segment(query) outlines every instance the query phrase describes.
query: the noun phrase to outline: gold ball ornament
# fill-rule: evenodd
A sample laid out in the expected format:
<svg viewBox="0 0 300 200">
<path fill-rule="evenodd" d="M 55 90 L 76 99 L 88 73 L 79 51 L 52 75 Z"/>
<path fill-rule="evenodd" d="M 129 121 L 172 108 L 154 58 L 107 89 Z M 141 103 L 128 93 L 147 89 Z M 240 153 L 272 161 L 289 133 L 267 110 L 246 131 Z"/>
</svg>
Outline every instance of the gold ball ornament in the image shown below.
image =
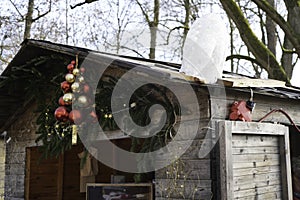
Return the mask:
<svg viewBox="0 0 300 200">
<path fill-rule="evenodd" d="M 68 83 L 73 83 L 75 80 L 75 76 L 73 74 L 69 73 L 67 74 L 66 74 L 65 78 Z"/>
<path fill-rule="evenodd" d="M 64 101 L 66 105 L 70 105 L 74 99 L 74 94 L 71 93 L 67 93 L 63 95 L 63 101 Z"/>
<path fill-rule="evenodd" d="M 80 83 L 78 82 L 74 82 L 71 86 L 72 91 L 75 93 L 79 93 L 80 91 Z"/>
<path fill-rule="evenodd" d="M 80 96 L 79 96 L 77 100 L 78 100 L 78 105 L 81 107 L 87 107 L 89 105 L 89 101 L 87 97 L 83 95 L 82 95 Z"/>
<path fill-rule="evenodd" d="M 77 68 L 73 69 L 73 73 L 72 71 L 73 75 L 77 76 L 80 75 L 80 70 Z"/>
<path fill-rule="evenodd" d="M 84 81 L 84 77 L 82 76 L 78 76 L 78 81 L 81 83 L 85 82 Z"/>
</svg>

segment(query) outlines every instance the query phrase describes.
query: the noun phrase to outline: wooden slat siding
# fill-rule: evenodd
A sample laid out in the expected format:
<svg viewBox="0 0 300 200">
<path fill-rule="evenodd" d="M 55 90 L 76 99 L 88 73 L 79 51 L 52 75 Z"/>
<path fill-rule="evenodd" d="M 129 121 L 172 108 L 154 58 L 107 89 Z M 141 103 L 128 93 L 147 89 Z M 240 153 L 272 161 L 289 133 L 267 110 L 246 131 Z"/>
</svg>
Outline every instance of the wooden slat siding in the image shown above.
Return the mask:
<svg viewBox="0 0 300 200">
<path fill-rule="evenodd" d="M 192 200 L 205 199 L 211 199 L 212 195 L 211 190 L 211 181 L 209 180 L 177 180 L 177 181 L 173 179 L 156 179 L 155 189 L 156 197 L 161 197 L 170 199 L 177 198 L 194 199 Z M 169 187 L 172 188 L 171 193 L 170 192 Z"/>
<path fill-rule="evenodd" d="M 199 180 L 200 178 L 205 180 L 209 180 L 211 179 L 211 175 L 210 168 L 208 167 L 210 164 L 210 160 L 208 159 L 203 159 L 201 160 L 180 160 L 182 163 L 183 168 L 182 170 L 182 174 L 178 177 L 176 178 L 183 178 L 189 180 Z M 173 173 L 172 165 L 170 165 L 165 168 L 156 171 L 155 173 L 156 177 L 158 177 L 161 179 L 167 179 L 173 177 L 174 177 L 178 174 Z M 167 174 L 166 172 L 167 171 L 171 174 Z M 185 177 L 182 176 L 184 175 Z"/>
<path fill-rule="evenodd" d="M 288 128 L 284 126 L 264 123 L 251 123 L 239 122 L 221 121 L 219 124 L 220 131 L 224 130 L 220 138 L 220 158 L 221 172 L 220 177 L 221 181 L 221 199 L 286 199 L 291 200 L 292 198 L 291 183 L 289 141 L 288 134 Z M 224 180 L 227 181 L 227 187 L 233 187 L 231 188 L 226 188 L 227 190 L 226 196 L 222 196 L 224 192 L 222 188 L 224 184 Z M 233 177 L 228 178 L 227 170 L 231 165 Z M 229 146 L 231 150 L 226 150 Z M 227 194 L 229 190 L 231 194 Z M 231 155 L 225 154 L 225 152 Z M 225 159 L 222 159 L 223 155 Z"/>
</svg>

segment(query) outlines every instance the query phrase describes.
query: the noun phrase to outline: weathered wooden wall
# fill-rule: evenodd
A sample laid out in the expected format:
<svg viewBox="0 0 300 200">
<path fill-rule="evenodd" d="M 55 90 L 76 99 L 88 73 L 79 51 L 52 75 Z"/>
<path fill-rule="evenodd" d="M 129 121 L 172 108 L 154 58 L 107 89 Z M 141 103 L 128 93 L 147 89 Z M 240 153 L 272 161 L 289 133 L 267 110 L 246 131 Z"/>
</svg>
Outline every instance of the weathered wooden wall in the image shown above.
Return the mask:
<svg viewBox="0 0 300 200">
<path fill-rule="evenodd" d="M 186 111 L 182 113 L 186 121 L 181 120 L 177 122 L 183 127 L 183 132 L 190 133 L 196 125 L 199 127 L 195 138 L 190 138 L 188 133 L 183 137 L 177 139 L 178 147 L 179 149 L 181 143 L 187 140 L 193 140 L 190 147 L 187 150 L 178 160 L 168 166 L 158 170 L 155 174 L 155 199 L 159 200 L 174 199 L 193 199 L 197 200 L 204 199 L 210 199 L 213 197 L 211 185 L 212 185 L 211 166 L 211 157 L 210 153 L 200 158 L 198 154 L 201 147 L 205 145 L 210 145 L 209 139 L 213 133 L 209 119 L 210 117 L 210 105 L 209 96 L 206 88 L 197 90 L 195 90 L 198 100 L 196 103 L 193 99 L 190 99 L 191 95 L 184 91 L 181 94 L 185 96 L 187 104 L 180 106 Z M 194 114 L 195 104 L 199 104 L 200 117 Z M 156 162 L 163 162 L 158 157 Z"/>
<path fill-rule="evenodd" d="M 6 149 L 5 140 L 0 140 L 0 199 L 4 199 L 4 192 L 5 176 L 5 159 Z M 6 140 L 6 137 L 5 138 Z"/>
</svg>

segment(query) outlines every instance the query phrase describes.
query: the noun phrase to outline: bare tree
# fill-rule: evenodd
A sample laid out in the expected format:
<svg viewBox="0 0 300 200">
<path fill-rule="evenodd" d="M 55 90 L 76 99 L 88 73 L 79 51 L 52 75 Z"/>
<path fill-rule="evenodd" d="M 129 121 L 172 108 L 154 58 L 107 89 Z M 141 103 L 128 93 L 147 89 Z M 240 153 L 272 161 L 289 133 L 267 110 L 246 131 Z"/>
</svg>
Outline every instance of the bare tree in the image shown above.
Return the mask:
<svg viewBox="0 0 300 200">
<path fill-rule="evenodd" d="M 45 12 L 42 14 L 41 15 L 37 7 L 38 12 L 38 16 L 34 18 L 33 19 L 34 4 L 34 0 L 28 0 L 28 9 L 25 20 L 25 24 L 24 39 L 30 38 L 30 33 L 32 25 L 32 23 L 33 23 L 41 18 L 45 16 L 51 12 L 51 8 L 52 2 L 51 0 L 49 2 L 49 9 Z"/>
</svg>

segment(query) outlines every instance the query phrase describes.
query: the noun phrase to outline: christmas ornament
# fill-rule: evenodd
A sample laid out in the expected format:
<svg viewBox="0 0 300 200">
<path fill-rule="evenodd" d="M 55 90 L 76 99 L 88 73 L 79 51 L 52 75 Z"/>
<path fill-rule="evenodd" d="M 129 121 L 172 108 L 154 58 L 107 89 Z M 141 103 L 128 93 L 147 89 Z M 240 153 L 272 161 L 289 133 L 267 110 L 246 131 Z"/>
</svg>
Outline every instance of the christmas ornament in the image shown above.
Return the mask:
<svg viewBox="0 0 300 200">
<path fill-rule="evenodd" d="M 94 123 L 98 121 L 98 118 L 95 112 L 96 111 L 91 111 L 89 115 L 91 117 L 91 121 Z"/>
<path fill-rule="evenodd" d="M 73 83 L 75 80 L 75 76 L 73 74 L 69 73 L 67 74 L 66 74 L 65 78 L 68 83 Z"/>
<path fill-rule="evenodd" d="M 90 86 L 88 84 L 84 84 L 83 87 L 83 92 L 86 94 L 90 93 Z"/>
<path fill-rule="evenodd" d="M 78 76 L 78 81 L 81 83 L 85 82 L 84 81 L 84 77 L 82 76 Z"/>
<path fill-rule="evenodd" d="M 66 122 L 68 120 L 68 116 L 69 114 L 66 108 L 67 107 L 61 106 L 57 108 L 54 113 L 55 118 L 59 121 Z"/>
<path fill-rule="evenodd" d="M 66 93 L 69 92 L 71 89 L 70 84 L 66 81 L 65 81 L 61 83 L 61 88 L 65 94 Z"/>
<path fill-rule="evenodd" d="M 72 123 L 80 124 L 82 121 L 82 115 L 80 111 L 78 110 L 72 110 L 69 114 L 69 118 Z"/>
<path fill-rule="evenodd" d="M 77 100 L 78 100 L 78 105 L 81 107 L 87 107 L 89 104 L 88 98 L 86 96 L 82 95 L 80 96 L 79 96 Z"/>
<path fill-rule="evenodd" d="M 67 68 L 70 73 L 72 72 L 74 68 L 74 63 L 73 65 L 72 63 L 68 65 Z"/>
<path fill-rule="evenodd" d="M 70 105 L 74 99 L 74 94 L 70 93 L 66 93 L 65 95 L 64 93 L 63 99 L 66 105 Z"/>
<path fill-rule="evenodd" d="M 75 62 L 77 61 L 73 60 L 72 59 L 71 64 L 75 65 L 77 63 Z"/>
<path fill-rule="evenodd" d="M 74 82 L 71 86 L 72 92 L 79 93 L 80 91 L 80 83 L 76 82 Z"/>
<path fill-rule="evenodd" d="M 76 76 L 80 75 L 80 70 L 77 68 L 75 68 L 72 73 L 74 73 L 72 74 Z"/>
<path fill-rule="evenodd" d="M 81 67 L 80 70 L 81 74 L 84 74 L 86 69 L 83 67 Z"/>
<path fill-rule="evenodd" d="M 64 106 L 67 105 L 63 99 L 63 97 L 60 97 L 58 102 L 60 106 Z"/>
</svg>

